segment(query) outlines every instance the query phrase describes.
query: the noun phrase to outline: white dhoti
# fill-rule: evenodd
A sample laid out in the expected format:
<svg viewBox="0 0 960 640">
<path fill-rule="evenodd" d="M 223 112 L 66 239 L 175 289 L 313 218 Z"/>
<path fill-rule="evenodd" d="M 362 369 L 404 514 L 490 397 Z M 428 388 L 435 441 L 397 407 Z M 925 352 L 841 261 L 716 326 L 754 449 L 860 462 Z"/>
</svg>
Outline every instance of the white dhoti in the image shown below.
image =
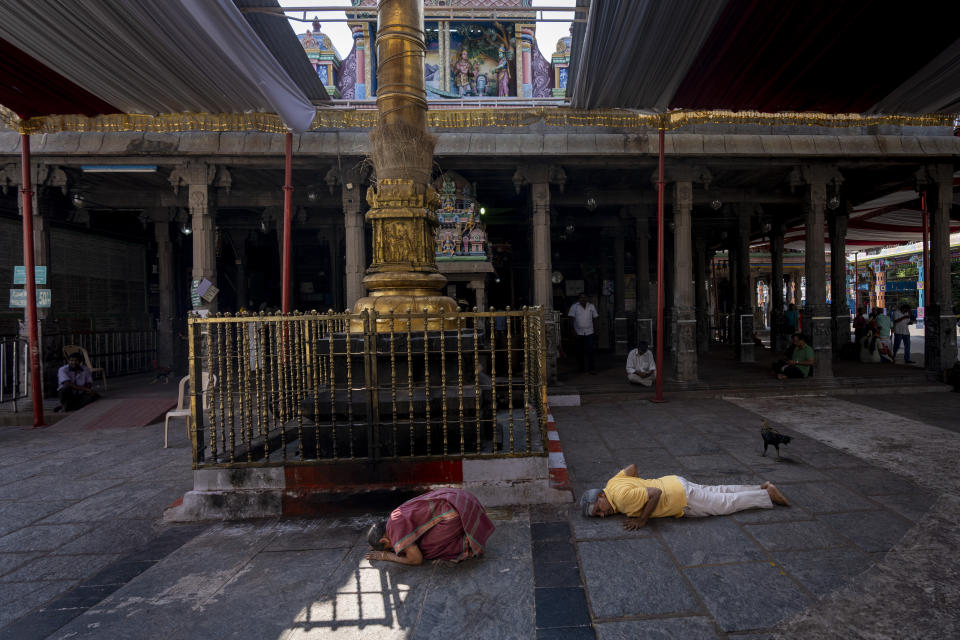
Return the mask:
<svg viewBox="0 0 960 640">
<path fill-rule="evenodd" d="M 700 485 L 692 482 L 682 477 L 678 477 L 686 492 L 687 504 L 683 511 L 685 516 L 698 517 L 721 515 L 726 515 L 753 508 L 773 508 L 774 504 L 766 490 L 757 485 Z"/>
<path fill-rule="evenodd" d="M 647 377 L 642 377 L 637 374 L 628 374 L 628 380 L 632 383 L 639 384 L 645 386 L 651 386 L 655 380 L 656 374 L 654 371 L 652 374 Z"/>
</svg>

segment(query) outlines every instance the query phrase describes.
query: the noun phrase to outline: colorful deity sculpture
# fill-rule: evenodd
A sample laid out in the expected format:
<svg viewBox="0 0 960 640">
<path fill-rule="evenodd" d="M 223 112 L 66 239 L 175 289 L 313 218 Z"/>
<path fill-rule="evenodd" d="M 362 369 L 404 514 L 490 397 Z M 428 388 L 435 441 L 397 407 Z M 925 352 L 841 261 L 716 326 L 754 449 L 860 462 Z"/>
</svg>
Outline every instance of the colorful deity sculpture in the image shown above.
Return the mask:
<svg viewBox="0 0 960 640">
<path fill-rule="evenodd" d="M 477 208 L 472 186 L 459 175 L 448 172 L 438 180 L 436 186 L 440 202 L 436 212 L 439 225 L 436 237 L 436 259 L 441 260 L 487 260 L 487 238 L 484 226 L 477 214 Z"/>
</svg>

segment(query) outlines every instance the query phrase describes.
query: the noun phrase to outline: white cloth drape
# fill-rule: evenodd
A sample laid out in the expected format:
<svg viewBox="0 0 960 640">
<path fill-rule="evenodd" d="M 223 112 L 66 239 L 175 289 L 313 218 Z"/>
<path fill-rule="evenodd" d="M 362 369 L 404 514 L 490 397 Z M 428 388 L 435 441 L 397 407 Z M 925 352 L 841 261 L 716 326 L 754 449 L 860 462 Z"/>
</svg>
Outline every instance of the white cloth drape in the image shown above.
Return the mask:
<svg viewBox="0 0 960 640">
<path fill-rule="evenodd" d="M 231 0 L 17 0 L 0 0 L 0 36 L 47 66 L 123 112 L 152 114 L 187 112 L 228 113 L 261 112 L 277 113 L 294 132 L 308 129 L 316 110 L 252 29 Z"/>
<path fill-rule="evenodd" d="M 592 0 L 583 44 L 580 51 L 574 50 L 577 61 L 576 79 L 571 98 L 572 106 L 579 108 L 622 107 L 659 111 L 665 110 L 710 33 L 727 0 L 631 0 L 627 3 L 608 0 Z"/>
</svg>

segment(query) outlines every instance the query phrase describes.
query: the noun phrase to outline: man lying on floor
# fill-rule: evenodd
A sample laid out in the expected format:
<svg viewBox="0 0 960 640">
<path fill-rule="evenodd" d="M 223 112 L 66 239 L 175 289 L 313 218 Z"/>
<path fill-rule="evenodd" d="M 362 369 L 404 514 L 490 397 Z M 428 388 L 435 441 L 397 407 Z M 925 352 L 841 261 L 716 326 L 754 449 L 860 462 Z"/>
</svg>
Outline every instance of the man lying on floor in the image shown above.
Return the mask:
<svg viewBox="0 0 960 640">
<path fill-rule="evenodd" d="M 761 485 L 721 485 L 709 486 L 696 484 L 682 477 L 674 475 L 653 479 L 639 479 L 636 465 L 632 464 L 610 479 L 603 490 L 589 489 L 581 496 L 580 505 L 584 516 L 604 517 L 618 513 L 625 513 L 628 517 L 623 526 L 628 530 L 635 530 L 644 526 L 649 518 L 670 517 L 698 517 L 729 514 L 752 508 L 771 508 L 776 504 L 789 506 L 789 502 L 773 484 L 766 482 Z"/>
</svg>

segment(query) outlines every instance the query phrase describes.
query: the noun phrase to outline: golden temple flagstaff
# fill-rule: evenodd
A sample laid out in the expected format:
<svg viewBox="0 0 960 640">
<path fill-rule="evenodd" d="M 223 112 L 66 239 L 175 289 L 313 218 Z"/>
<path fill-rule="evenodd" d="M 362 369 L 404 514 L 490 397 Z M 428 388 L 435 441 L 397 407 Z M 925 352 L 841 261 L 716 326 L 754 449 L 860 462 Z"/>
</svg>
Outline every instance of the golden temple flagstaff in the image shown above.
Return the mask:
<svg viewBox="0 0 960 640">
<path fill-rule="evenodd" d="M 372 223 L 373 241 L 372 262 L 363 281 L 370 295 L 355 302 L 354 313 L 374 310 L 377 315 L 428 311 L 438 317 L 411 321 L 431 329 L 443 329 L 443 313 L 458 311 L 456 301 L 440 294 L 447 280 L 436 267 L 434 231 L 438 224 L 435 212 L 438 196 L 430 183 L 436 138 L 427 131 L 427 106 L 423 63 L 425 52 L 423 4 L 421 0 L 379 0 L 377 45 L 378 61 L 377 127 L 371 132 L 371 160 L 376 176 L 375 184 L 368 189 L 367 198 L 371 208 L 365 216 Z M 389 330 L 385 323 L 378 321 L 378 329 Z"/>
</svg>

